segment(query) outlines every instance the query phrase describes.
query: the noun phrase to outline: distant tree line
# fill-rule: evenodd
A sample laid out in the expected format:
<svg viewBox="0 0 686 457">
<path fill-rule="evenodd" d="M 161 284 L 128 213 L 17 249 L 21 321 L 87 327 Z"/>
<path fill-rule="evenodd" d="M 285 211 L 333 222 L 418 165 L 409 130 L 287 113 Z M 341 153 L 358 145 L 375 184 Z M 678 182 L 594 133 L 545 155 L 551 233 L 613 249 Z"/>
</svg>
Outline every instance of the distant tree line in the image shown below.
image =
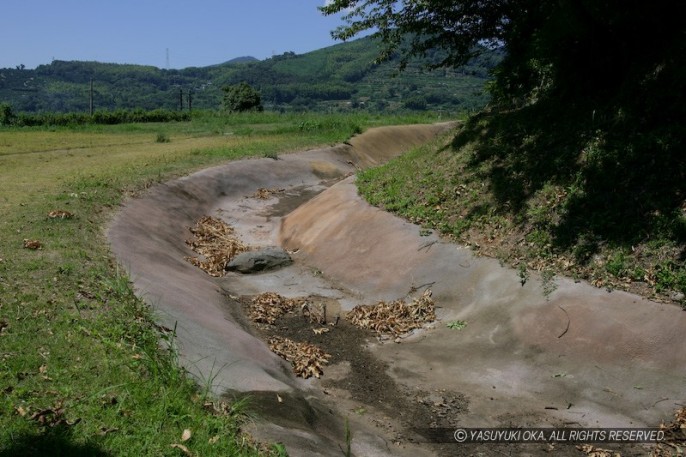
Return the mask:
<svg viewBox="0 0 686 457">
<path fill-rule="evenodd" d="M 485 53 L 457 69 L 442 69 L 432 72 L 423 71 L 424 65 L 441 59 L 440 51 L 429 53 L 425 58 L 410 62 L 405 73 L 397 74 L 393 62 L 379 64 L 374 62 L 378 49 L 378 42 L 365 38 L 358 40 L 300 55 L 290 52 L 261 61 L 247 61 L 205 67 L 167 70 L 149 66 L 57 61 L 39 67 L 34 70 L 16 68 L 0 69 L 0 102 L 9 103 L 16 112 L 88 112 L 90 108 L 90 85 L 92 80 L 94 108 L 107 111 L 142 109 L 148 111 L 158 109 L 174 110 L 187 107 L 187 98 L 192 93 L 193 109 L 221 109 L 224 98 L 223 88 L 245 82 L 260 92 L 264 109 L 284 111 L 300 110 L 331 111 L 358 109 L 388 112 L 411 109 L 443 110 L 456 112 L 481 108 L 489 101 L 483 89 L 491 68 L 502 58 L 502 52 L 496 50 Z M 416 98 L 425 98 L 424 102 L 417 102 Z"/>
<path fill-rule="evenodd" d="M 57 113 L 53 112 L 33 113 L 21 113 L 15 114 L 11 106 L 4 102 L 0 106 L 0 125 L 7 126 L 29 127 L 36 126 L 68 126 L 93 124 L 110 125 L 128 123 L 167 122 L 178 121 L 190 121 L 191 113 L 187 111 L 176 111 L 160 109 L 146 111 L 141 109 L 132 110 L 96 111 L 91 115 L 87 113 Z"/>
</svg>

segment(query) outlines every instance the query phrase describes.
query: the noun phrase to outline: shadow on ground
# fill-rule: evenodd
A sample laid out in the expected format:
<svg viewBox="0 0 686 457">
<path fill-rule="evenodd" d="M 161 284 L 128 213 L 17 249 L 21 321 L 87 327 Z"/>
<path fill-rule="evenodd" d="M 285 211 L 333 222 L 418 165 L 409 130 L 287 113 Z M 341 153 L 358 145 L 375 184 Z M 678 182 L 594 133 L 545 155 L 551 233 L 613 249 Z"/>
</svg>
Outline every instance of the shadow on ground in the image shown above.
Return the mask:
<svg viewBox="0 0 686 457">
<path fill-rule="evenodd" d="M 686 222 L 683 217 L 683 203 L 686 196 L 686 157 L 683 152 L 686 133 L 681 122 L 647 125 L 629 109 L 615 106 L 601 111 L 589 105 L 562 107 L 543 101 L 529 107 L 497 114 L 486 114 L 472 118 L 454 138 L 452 145 L 456 150 L 472 142 L 477 146 L 468 166 L 489 183 L 498 205 L 496 211 L 510 214 L 521 223 L 538 223 L 527 217 L 527 204 L 534 195 L 550 185 L 562 187 L 566 195 L 564 203 L 557 215 L 548 221 L 553 226 L 554 244 L 564 250 L 584 240 L 602 240 L 610 244 L 629 247 L 650 238 L 665 238 L 680 245 L 686 242 Z"/>
<path fill-rule="evenodd" d="M 107 457 L 112 455 L 102 450 L 96 443 L 77 443 L 69 429 L 64 427 L 55 427 L 48 429 L 42 433 L 27 433 L 17 437 L 6 447 L 0 450 L 0 457 L 41 457 L 45 456 L 62 457 Z"/>
</svg>

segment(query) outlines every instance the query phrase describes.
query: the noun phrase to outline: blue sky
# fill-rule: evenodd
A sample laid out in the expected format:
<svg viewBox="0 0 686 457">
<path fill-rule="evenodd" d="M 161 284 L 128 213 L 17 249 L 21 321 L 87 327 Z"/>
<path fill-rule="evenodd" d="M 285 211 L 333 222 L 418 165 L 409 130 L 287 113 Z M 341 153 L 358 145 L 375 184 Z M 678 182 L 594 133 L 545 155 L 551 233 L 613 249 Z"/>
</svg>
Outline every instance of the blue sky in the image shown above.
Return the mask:
<svg viewBox="0 0 686 457">
<path fill-rule="evenodd" d="M 303 53 L 336 44 L 329 32 L 342 22 L 339 17 L 325 17 L 316 9 L 326 0 L 2 0 L 0 7 L 0 68 L 13 68 L 21 64 L 31 68 L 56 60 L 80 60 L 151 65 L 166 68 L 166 50 L 169 49 L 170 68 L 180 68 L 218 64 L 236 57 L 249 55 L 262 59 L 289 51 Z"/>
</svg>

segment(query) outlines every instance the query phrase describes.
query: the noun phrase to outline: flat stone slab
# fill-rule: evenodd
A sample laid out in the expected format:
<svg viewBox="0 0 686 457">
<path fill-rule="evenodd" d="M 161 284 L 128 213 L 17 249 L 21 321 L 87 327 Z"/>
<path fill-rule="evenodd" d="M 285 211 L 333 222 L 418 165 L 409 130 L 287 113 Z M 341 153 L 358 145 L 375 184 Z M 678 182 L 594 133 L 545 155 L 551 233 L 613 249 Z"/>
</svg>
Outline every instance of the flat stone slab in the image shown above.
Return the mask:
<svg viewBox="0 0 686 457">
<path fill-rule="evenodd" d="M 245 252 L 240 254 L 225 266 L 226 271 L 234 271 L 245 274 L 256 273 L 280 268 L 291 265 L 293 261 L 288 253 L 284 249 L 277 247 L 269 247 L 258 250 Z"/>
</svg>

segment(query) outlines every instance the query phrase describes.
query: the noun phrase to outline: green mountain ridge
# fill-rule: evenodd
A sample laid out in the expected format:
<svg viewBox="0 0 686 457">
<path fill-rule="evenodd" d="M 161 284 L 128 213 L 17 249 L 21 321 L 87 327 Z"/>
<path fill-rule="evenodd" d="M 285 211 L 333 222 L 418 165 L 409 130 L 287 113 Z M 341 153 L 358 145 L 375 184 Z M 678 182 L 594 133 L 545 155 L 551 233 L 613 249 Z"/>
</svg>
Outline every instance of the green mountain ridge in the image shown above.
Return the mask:
<svg viewBox="0 0 686 457">
<path fill-rule="evenodd" d="M 266 108 L 286 111 L 295 110 L 336 111 L 354 109 L 381 111 L 416 110 L 443 110 L 451 112 L 474 110 L 483 107 L 488 99 L 483 90 L 491 69 L 501 58 L 499 51 L 489 51 L 460 69 L 442 69 L 429 72 L 424 69 L 436 56 L 413 61 L 403 73 L 397 74 L 397 60 L 375 64 L 378 48 L 375 38 L 367 37 L 299 55 L 289 52 L 261 61 L 249 56 L 236 58 L 217 65 L 168 70 L 150 66 L 77 61 L 55 61 L 32 70 L 0 68 L 0 103 L 9 103 L 15 112 L 88 112 L 90 105 L 90 85 L 93 80 L 93 101 L 95 110 L 136 109 L 189 109 L 189 95 L 192 109 L 217 109 L 221 107 L 222 87 L 245 81 L 260 90 Z"/>
</svg>

